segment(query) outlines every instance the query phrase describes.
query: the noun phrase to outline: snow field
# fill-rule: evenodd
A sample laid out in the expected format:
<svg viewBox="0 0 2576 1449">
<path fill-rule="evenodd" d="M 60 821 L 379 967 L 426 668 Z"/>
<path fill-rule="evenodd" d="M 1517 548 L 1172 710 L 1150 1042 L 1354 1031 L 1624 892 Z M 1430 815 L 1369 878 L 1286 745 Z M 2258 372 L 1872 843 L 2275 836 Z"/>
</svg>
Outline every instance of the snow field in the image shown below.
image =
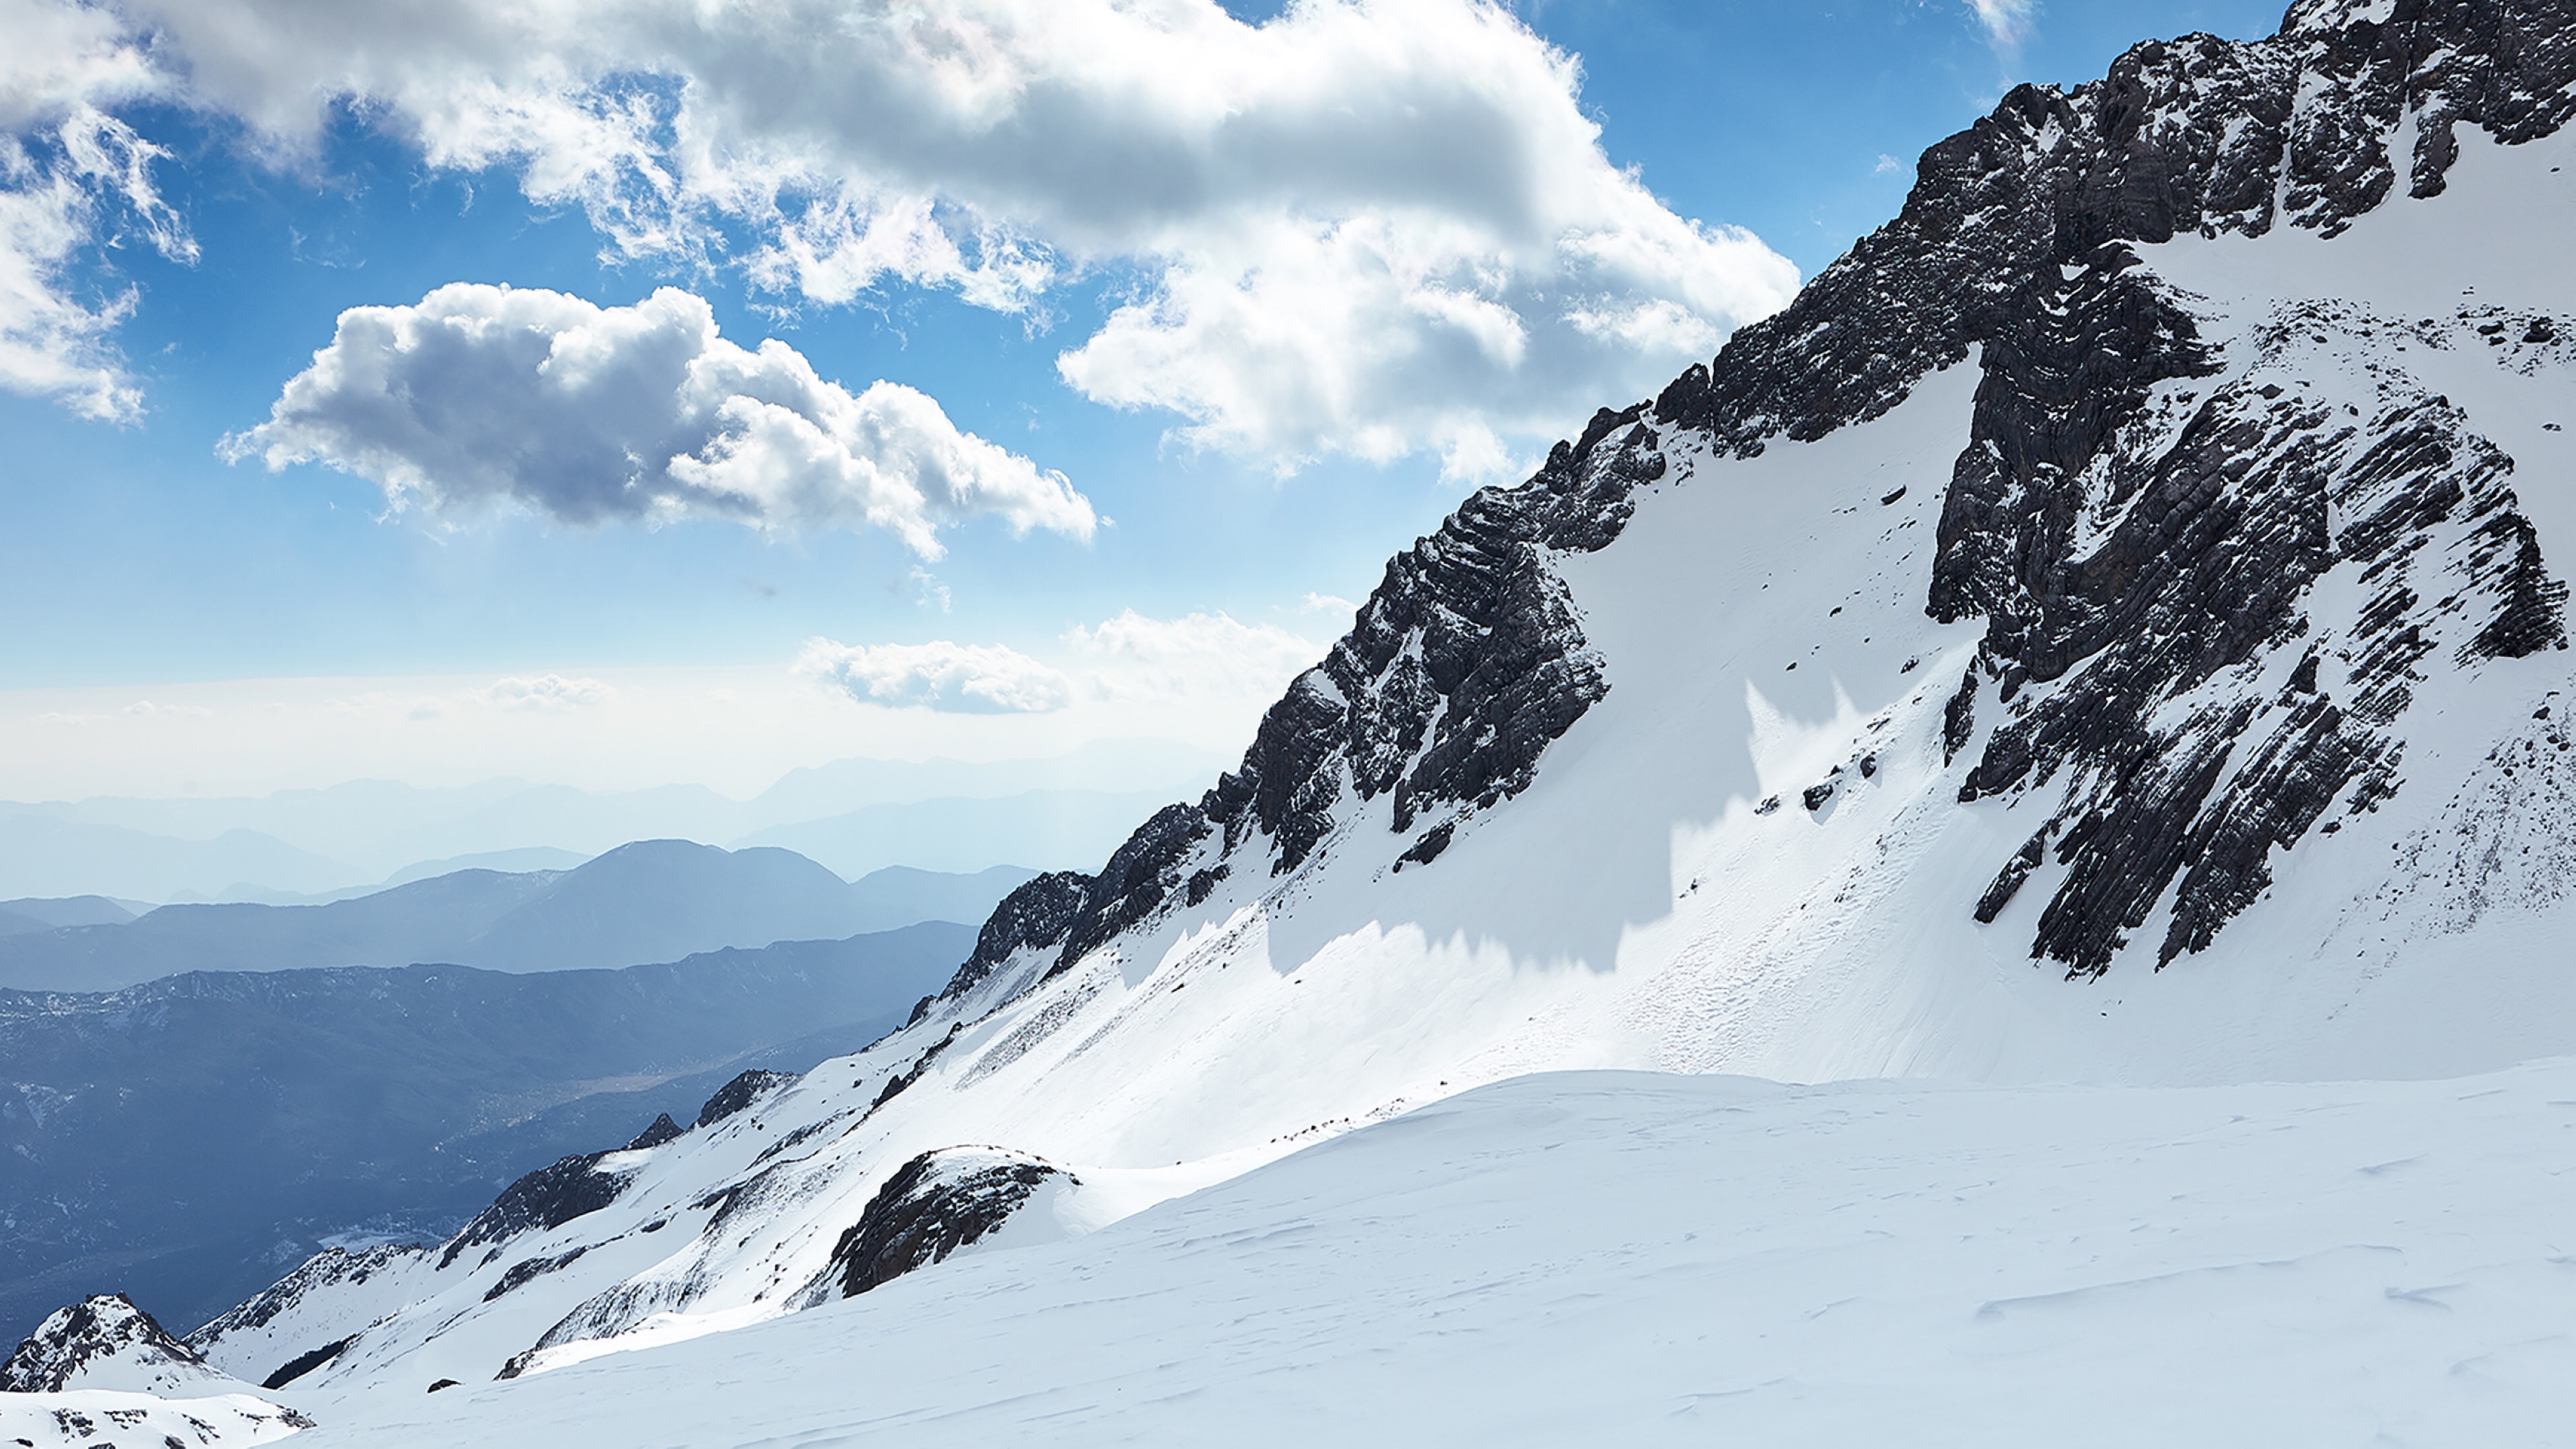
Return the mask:
<svg viewBox="0 0 2576 1449">
<path fill-rule="evenodd" d="M 399 1446 L 613 1443 L 635 1446 L 1109 1444 L 1873 1444 L 2538 1445 L 2560 1443 L 2576 1399 L 2576 1266 L 2567 1231 L 2576 1153 L 2576 1062 L 2557 1060 L 2468 1080 L 2179 1089 L 1981 1088 L 1881 1081 L 1798 1088 L 1738 1078 L 1554 1073 L 1487 1087 L 1352 1133 L 1072 1242 L 980 1255 L 805 1314 L 505 1383 L 348 1402 L 306 1443 Z"/>
<path fill-rule="evenodd" d="M 48 1449 L 112 1449 L 112 1445 L 179 1445 L 186 1449 L 219 1446 L 228 1449 L 270 1442 L 296 1433 L 309 1422 L 293 1411 L 249 1394 L 226 1394 L 198 1397 L 162 1397 L 144 1392 L 90 1389 L 50 1394 L 0 1394 L 0 1444 Z"/>
</svg>

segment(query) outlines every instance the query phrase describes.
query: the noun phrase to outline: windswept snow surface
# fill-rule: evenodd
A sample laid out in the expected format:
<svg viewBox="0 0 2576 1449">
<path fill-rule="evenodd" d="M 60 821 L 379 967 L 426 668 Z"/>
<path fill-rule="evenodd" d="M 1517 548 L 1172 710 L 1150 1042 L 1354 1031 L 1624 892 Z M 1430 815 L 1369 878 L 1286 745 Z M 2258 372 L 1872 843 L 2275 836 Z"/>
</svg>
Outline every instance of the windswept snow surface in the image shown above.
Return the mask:
<svg viewBox="0 0 2576 1449">
<path fill-rule="evenodd" d="M 50 1394 L 0 1394 L 0 1444 L 48 1449 L 111 1449 L 115 1446 L 178 1446 L 182 1449 L 230 1449 L 270 1442 L 296 1433 L 311 1423 L 300 1414 L 249 1394 L 223 1394 L 190 1398 L 166 1398 L 136 1391 L 77 1390 Z"/>
<path fill-rule="evenodd" d="M 1484 1088 L 1353 1133 L 1073 1242 L 984 1255 L 779 1321 L 509 1382 L 380 1395 L 328 1409 L 309 1446 L 552 1446 L 1269 1444 L 1684 1445 L 2459 1445 L 2490 1449 L 2563 1443 L 2576 1414 L 2576 1284 L 2568 1210 L 2576 1151 L 2576 1062 L 2553 1061 L 2468 1080 L 2182 1089 L 1986 1088 L 1875 1081 L 1800 1088 L 1738 1078 L 1551 1073 Z"/>
</svg>

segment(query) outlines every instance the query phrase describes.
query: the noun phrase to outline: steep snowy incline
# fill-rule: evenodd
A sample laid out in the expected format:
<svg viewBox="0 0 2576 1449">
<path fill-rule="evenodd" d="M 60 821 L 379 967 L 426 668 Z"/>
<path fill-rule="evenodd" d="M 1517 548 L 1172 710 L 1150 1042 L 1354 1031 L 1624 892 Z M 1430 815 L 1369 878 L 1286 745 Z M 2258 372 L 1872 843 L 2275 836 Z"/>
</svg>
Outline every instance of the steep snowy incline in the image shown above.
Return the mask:
<svg viewBox="0 0 2576 1449">
<path fill-rule="evenodd" d="M 775 1323 L 508 1383 L 395 1393 L 347 1409 L 298 1444 L 325 1446 L 794 1445 L 1429 1444 L 2153 1446 L 2399 1443 L 2484 1449 L 2559 1443 L 2576 1401 L 2564 1206 L 2576 1067 L 2563 1061 L 2470 1080 L 2210 1089 L 1999 1089 L 1874 1082 L 1799 1089 L 1737 1078 L 1550 1074 L 1496 1085 L 1354 1133 L 1079 1241 L 963 1262 Z"/>
<path fill-rule="evenodd" d="M 2576 906 L 2563 559 L 2576 556 L 2576 279 L 2553 252 L 2576 228 L 2576 5 L 2309 1 L 2272 41 L 2150 43 L 2077 91 L 2021 88 L 1975 128 L 1927 152 L 1906 213 L 1653 402 L 1602 413 L 1524 485 L 1483 491 L 1390 567 L 1348 635 L 1269 712 L 1242 764 L 1203 799 L 1159 812 L 1095 875 L 1042 876 L 1002 903 L 955 980 L 899 1033 L 680 1136 L 564 1159 L 442 1248 L 316 1263 L 191 1339 L 228 1371 L 262 1382 L 291 1362 L 316 1409 L 438 1380 L 535 1379 L 597 1355 L 739 1327 L 856 1293 L 933 1293 L 959 1257 L 1081 1233 L 1361 1124 L 1504 1077 L 1566 1068 L 2144 1083 L 2458 1076 L 2576 1050 Z"/>
</svg>

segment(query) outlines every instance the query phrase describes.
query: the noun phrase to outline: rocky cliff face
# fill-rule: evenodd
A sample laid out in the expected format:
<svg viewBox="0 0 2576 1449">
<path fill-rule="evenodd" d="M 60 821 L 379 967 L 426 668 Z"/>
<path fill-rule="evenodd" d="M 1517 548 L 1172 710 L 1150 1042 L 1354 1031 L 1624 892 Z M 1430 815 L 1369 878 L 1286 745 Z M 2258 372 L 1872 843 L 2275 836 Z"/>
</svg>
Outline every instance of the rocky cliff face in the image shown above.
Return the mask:
<svg viewBox="0 0 2576 1449">
<path fill-rule="evenodd" d="M 1988 621 L 1979 663 L 1951 697 L 1954 751 L 1974 737 L 1979 695 L 1993 720 L 1959 790 L 1963 800 L 2055 790 L 2048 819 L 1966 909 L 1991 922 L 2046 859 L 2064 868 L 2032 942 L 2032 956 L 2098 976 L 2136 930 L 2161 917 L 2157 964 L 2202 948 L 2271 883 L 2270 854 L 2399 788 L 2416 662 L 2438 651 L 2465 661 L 2565 647 L 2565 593 L 2509 483 L 2514 464 L 2443 397 L 2392 376 L 2362 405 L 2313 386 L 2320 349 L 2358 357 L 2414 322 L 2327 307 L 2282 314 L 2230 355 L 2204 342 L 2193 302 L 2143 268 L 2134 245 L 2295 229 L 2333 238 L 2392 195 L 2440 196 L 2465 127 L 2512 146 L 2554 134 L 2576 110 L 2576 5 L 2303 0 L 2273 38 L 2244 44 L 2203 35 L 2137 45 L 2089 86 L 2016 88 L 1986 120 L 1925 152 L 1903 213 L 1814 280 L 1796 301 L 1643 405 L 1601 412 L 1528 483 L 1483 491 L 1389 568 L 1347 636 L 1270 711 L 1242 765 L 1201 801 L 1157 815 L 1097 877 L 1032 883 L 1004 912 L 1049 923 L 1056 970 L 1244 865 L 1292 872 L 1323 846 L 1348 802 L 1393 795 L 1392 828 L 1420 834 L 1403 862 L 1428 864 L 1447 846 L 1458 818 L 1526 789 L 1544 752 L 1610 687 L 1551 558 L 1604 547 L 1626 526 L 1635 487 L 1664 477 L 1668 442 L 1745 458 L 1884 415 L 1931 371 L 1979 358 L 1971 442 L 1954 465 L 1924 602 L 1935 619 Z M 2542 347 L 2568 347 L 2576 318 L 2469 318 Z M 2370 597 L 2345 618 L 2312 607 L 2320 582 L 2338 569 L 2360 576 Z M 2266 666 L 2293 651 L 2287 687 Z"/>
</svg>

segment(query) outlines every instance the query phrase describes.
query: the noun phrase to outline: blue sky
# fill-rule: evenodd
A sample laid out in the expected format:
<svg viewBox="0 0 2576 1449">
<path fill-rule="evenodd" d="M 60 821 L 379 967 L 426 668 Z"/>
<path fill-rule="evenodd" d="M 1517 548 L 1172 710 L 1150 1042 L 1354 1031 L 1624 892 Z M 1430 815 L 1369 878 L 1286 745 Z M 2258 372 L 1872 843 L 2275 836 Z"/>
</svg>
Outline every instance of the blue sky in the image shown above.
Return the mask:
<svg viewBox="0 0 2576 1449">
<path fill-rule="evenodd" d="M 552 59 L 448 17 L 493 7 L 388 7 L 298 29 L 296 0 L 118 9 L 0 0 L 0 125 L 14 127 L 14 197 L 74 172 L 67 117 L 103 117 L 146 146 L 157 203 L 138 208 L 94 174 L 45 285 L 95 318 L 67 367 L 125 389 L 124 415 L 21 369 L 0 397 L 0 611 L 0 735 L 18 761 L 0 795 L 173 788 L 167 762 L 239 790 L 405 771 L 399 731 L 314 717 L 277 753 L 278 700 L 346 701 L 361 677 L 395 694 L 554 678 L 553 713 L 623 691 L 635 708 L 552 731 L 533 752 L 510 711 L 410 708 L 446 720 L 431 775 L 568 772 L 579 757 L 622 761 L 592 783 L 731 777 L 706 755 L 760 724 L 667 729 L 662 748 L 619 751 L 601 737 L 656 732 L 655 691 L 774 679 L 809 696 L 751 771 L 844 754 L 1036 753 L 1085 733 L 1181 733 L 1218 747 L 1403 547 L 1477 482 L 1506 478 L 1590 408 L 1644 392 L 1897 209 L 1919 149 L 1974 119 L 2014 80 L 2080 81 L 2148 34 L 2268 32 L 2273 5 L 1877 0 L 1826 6 L 1529 0 L 1504 24 L 1458 0 L 1282 8 L 1169 1 L 1151 66 L 1063 26 L 1096 6 L 1053 7 L 1020 38 L 1061 107 L 1015 142 L 980 92 L 916 126 L 898 72 L 847 103 L 792 105 L 799 25 L 829 24 L 845 6 L 777 0 L 767 38 L 699 37 Z M 475 490 L 440 474 L 447 436 L 387 445 L 343 378 L 251 444 L 322 462 L 225 461 L 222 440 L 260 426 L 350 307 L 415 308 L 448 283 L 502 284 L 627 309 L 670 287 L 702 299 L 729 345 L 778 339 L 803 360 L 736 388 L 823 387 L 813 418 L 882 379 L 918 391 L 991 452 L 975 493 L 931 498 L 914 531 L 859 521 L 878 494 L 711 492 L 679 468 L 647 516 L 590 521 L 552 463 Z M 858 286 L 779 260 L 802 207 L 824 193 L 882 220 L 918 196 L 959 250 L 945 263 L 917 250 Z M 1534 202 L 1542 223 L 1605 239 L 1594 302 L 1629 319 L 1610 335 L 1548 324 L 1550 266 L 1511 231 Z M 1431 274 L 1473 277 L 1452 330 L 1392 323 L 1341 280 L 1441 246 Z M 1237 343 L 1274 327 L 1331 357 L 1416 348 L 1317 402 L 1289 351 Z M 696 125 L 719 151 L 689 204 L 655 211 L 648 170 Z M 749 435 L 684 406 L 648 442 L 764 466 Z M 618 105 L 647 116 L 625 168 L 558 185 Z M 1189 131 L 1161 84 L 1195 102 L 1287 117 L 1250 141 Z M 506 455 L 560 412 L 541 398 L 473 444 Z M 954 8 L 1007 40 L 1025 7 L 982 0 Z M 193 735 L 119 733 L 149 698 Z M 389 509 L 384 448 L 413 448 L 403 505 Z M 1227 678 L 1193 710 L 1164 697 L 1209 667 Z M 726 108 L 679 120 L 683 78 Z M 1527 356 L 1458 360 L 1460 334 Z M 597 11 L 645 36 L 653 4 Z M 478 100 L 485 62 L 521 101 Z M 1474 330 L 1507 313 L 1526 324 L 1518 342 Z M 267 42 L 291 31 L 313 53 L 275 61 Z M 1580 60 L 1579 90 L 1552 62 L 1546 47 Z M 1007 264 L 1033 254 L 1048 270 L 1033 284 Z"/>
</svg>

